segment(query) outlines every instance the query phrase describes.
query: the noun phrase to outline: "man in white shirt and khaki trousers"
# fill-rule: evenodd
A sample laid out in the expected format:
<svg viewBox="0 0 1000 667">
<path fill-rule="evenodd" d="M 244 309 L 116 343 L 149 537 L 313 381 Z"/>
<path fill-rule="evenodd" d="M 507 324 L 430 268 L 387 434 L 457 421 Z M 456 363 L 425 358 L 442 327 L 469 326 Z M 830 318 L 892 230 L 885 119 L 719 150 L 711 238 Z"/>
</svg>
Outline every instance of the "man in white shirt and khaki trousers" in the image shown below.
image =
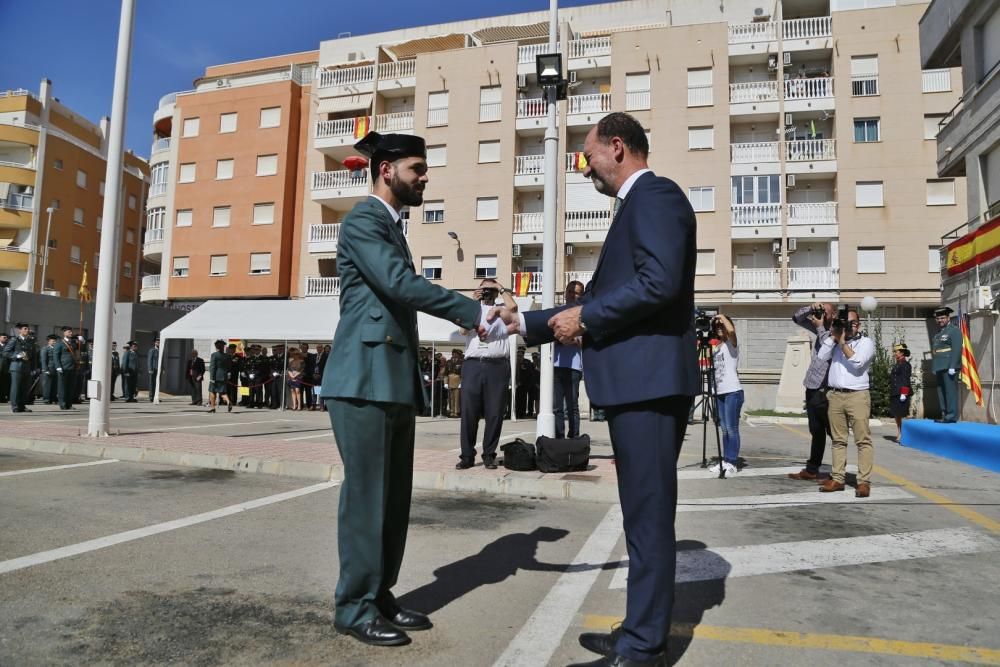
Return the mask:
<svg viewBox="0 0 1000 667">
<path fill-rule="evenodd" d="M 860 333 L 860 321 L 857 311 L 849 310 L 847 317 L 847 329 L 832 327 L 831 334 L 817 353 L 818 358 L 831 361 L 828 379 L 828 415 L 832 438 L 832 477 L 824 481 L 818 489 L 822 492 L 844 491 L 849 429 L 853 431 L 855 443 L 858 449 L 858 470 L 856 492 L 857 497 L 865 498 L 870 496 L 870 478 L 873 466 L 874 454 L 869 422 L 871 409 L 869 371 L 876 351 L 873 341 Z"/>
</svg>

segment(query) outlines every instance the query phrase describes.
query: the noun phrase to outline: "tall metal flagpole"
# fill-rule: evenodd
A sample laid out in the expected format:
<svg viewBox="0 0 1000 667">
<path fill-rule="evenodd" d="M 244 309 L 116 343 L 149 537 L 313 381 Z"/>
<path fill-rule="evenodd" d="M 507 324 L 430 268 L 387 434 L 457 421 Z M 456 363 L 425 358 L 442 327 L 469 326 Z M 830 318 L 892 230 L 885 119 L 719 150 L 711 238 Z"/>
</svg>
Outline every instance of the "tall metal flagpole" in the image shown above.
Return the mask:
<svg viewBox="0 0 1000 667">
<path fill-rule="evenodd" d="M 544 90 L 547 103 L 547 122 L 544 136 L 545 158 L 543 249 L 542 278 L 542 308 L 552 308 L 555 304 L 556 238 L 558 155 L 558 137 L 556 125 L 557 101 L 557 86 L 545 86 Z M 553 413 L 553 344 L 547 344 L 541 347 L 541 360 L 538 414 L 535 435 L 553 437 L 555 433 L 555 421 Z M 550 0 L 548 53 L 557 53 L 557 0 Z"/>
<path fill-rule="evenodd" d="M 94 347 L 92 362 L 92 383 L 97 385 L 89 390 L 90 399 L 88 437 L 106 437 L 109 430 L 111 359 L 110 353 L 117 269 L 116 264 L 121 233 L 120 196 L 123 177 L 123 144 L 134 13 L 134 0 L 122 0 L 108 145 L 105 197 L 102 218 L 105 225 L 101 240 L 95 304 Z"/>
</svg>

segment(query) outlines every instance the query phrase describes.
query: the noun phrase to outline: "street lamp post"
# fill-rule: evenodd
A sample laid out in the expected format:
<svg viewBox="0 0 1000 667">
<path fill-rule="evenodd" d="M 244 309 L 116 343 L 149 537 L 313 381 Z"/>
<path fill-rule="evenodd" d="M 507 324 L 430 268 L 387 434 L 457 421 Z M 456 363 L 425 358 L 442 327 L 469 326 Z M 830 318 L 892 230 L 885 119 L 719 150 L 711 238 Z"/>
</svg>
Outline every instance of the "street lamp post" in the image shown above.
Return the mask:
<svg viewBox="0 0 1000 667">
<path fill-rule="evenodd" d="M 49 252 L 50 232 L 53 213 L 55 209 L 52 205 L 46 209 L 48 214 L 46 227 L 45 244 L 43 250 L 43 262 L 41 277 L 40 293 L 44 293 L 46 288 L 45 285 Z"/>
</svg>

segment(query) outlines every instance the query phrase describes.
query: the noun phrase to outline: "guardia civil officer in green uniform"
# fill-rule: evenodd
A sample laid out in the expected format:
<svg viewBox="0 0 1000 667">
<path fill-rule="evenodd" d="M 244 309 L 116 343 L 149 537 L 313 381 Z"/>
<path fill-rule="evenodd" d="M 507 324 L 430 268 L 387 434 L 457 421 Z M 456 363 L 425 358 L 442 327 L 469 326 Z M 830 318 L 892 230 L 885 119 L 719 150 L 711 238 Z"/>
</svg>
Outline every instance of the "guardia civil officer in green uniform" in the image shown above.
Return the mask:
<svg viewBox="0 0 1000 667">
<path fill-rule="evenodd" d="M 429 629 L 432 624 L 426 615 L 400 608 L 391 590 L 395 586 L 404 551 L 409 518 L 416 414 L 423 413 L 427 400 L 418 366 L 417 310 L 446 319 L 465 329 L 478 329 L 481 311 L 478 302 L 431 283 L 416 273 L 400 222 L 400 208 L 421 205 L 427 179 L 426 146 L 420 136 L 370 133 L 354 147 L 369 158 L 374 190 L 367 200 L 356 205 L 341 223 L 337 261 L 340 274 L 340 318 L 322 380 L 322 392 L 345 471 L 340 498 L 338 524 L 340 566 L 334 621 L 336 630 L 371 645 L 392 646 L 409 643 L 408 631 Z"/>
<path fill-rule="evenodd" d="M 962 338 L 959 327 L 949 317 L 954 311 L 948 307 L 941 307 L 934 311 L 936 323 L 941 329 L 932 339 L 932 368 L 936 377 L 939 402 L 942 412 L 942 418 L 934 421 L 942 423 L 956 423 L 958 413 L 958 375 L 961 368 Z"/>
</svg>

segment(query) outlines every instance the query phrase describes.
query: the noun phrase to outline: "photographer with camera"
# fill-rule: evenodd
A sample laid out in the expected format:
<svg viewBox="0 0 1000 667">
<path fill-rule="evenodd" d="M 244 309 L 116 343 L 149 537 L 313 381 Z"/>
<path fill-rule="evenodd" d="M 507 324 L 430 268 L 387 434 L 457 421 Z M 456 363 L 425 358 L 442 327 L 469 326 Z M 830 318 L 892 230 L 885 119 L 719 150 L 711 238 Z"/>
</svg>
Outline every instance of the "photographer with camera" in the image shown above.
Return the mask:
<svg viewBox="0 0 1000 667">
<path fill-rule="evenodd" d="M 857 310 L 840 309 L 831 325 L 830 334 L 819 350 L 817 358 L 830 361 L 828 380 L 828 415 L 832 438 L 832 475 L 819 486 L 821 492 L 844 491 L 849 428 L 853 431 L 855 443 L 858 449 L 858 468 L 856 496 L 864 499 L 870 495 L 870 479 L 874 458 L 869 421 L 871 409 L 869 372 L 875 355 L 875 344 L 860 332 L 860 322 Z"/>
<path fill-rule="evenodd" d="M 740 448 L 739 422 L 744 401 L 744 393 L 738 376 L 737 369 L 739 356 L 737 336 L 732 320 L 727 316 L 720 313 L 710 320 L 716 343 L 713 350 L 713 358 L 715 374 L 715 385 L 720 425 L 723 436 L 723 460 L 710 467 L 709 471 L 718 475 L 721 465 L 727 477 L 738 472 L 737 464 Z"/>
<path fill-rule="evenodd" d="M 836 310 L 832 304 L 817 302 L 801 308 L 792 316 L 794 322 L 814 335 L 811 362 L 804 379 L 806 412 L 811 439 L 810 455 L 803 470 L 788 475 L 791 479 L 814 481 L 819 480 L 819 471 L 825 452 L 826 440 L 830 433 L 830 427 L 828 418 L 827 381 L 830 364 L 829 359 L 820 359 L 818 355 L 821 348 L 830 335 L 830 327 L 836 316 Z"/>
</svg>

